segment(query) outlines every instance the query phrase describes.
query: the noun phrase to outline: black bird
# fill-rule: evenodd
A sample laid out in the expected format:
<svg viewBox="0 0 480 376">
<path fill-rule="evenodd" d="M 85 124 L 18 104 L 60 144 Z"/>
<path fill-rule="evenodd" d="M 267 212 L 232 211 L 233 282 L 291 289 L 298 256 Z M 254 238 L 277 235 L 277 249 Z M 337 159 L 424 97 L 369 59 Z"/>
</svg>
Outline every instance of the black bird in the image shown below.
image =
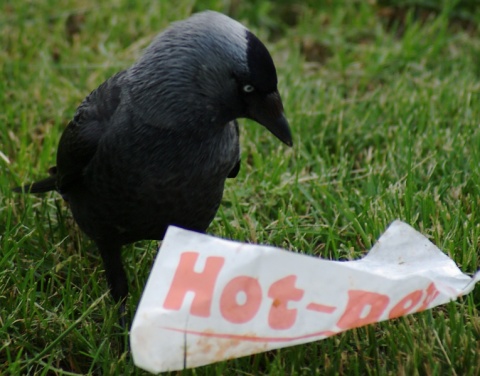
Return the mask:
<svg viewBox="0 0 480 376">
<path fill-rule="evenodd" d="M 239 136 L 237 118 L 250 118 L 263 125 L 285 144 L 292 146 L 291 134 L 277 87 L 277 75 L 271 56 L 262 42 L 241 24 L 222 14 L 208 11 L 194 15 L 188 19 L 174 24 L 158 36 L 134 65 L 108 79 L 84 99 L 60 138 L 55 167 L 50 169 L 50 177 L 14 190 L 35 193 L 57 190 L 68 203 L 74 218 L 82 230 L 96 243 L 102 257 L 111 293 L 124 311 L 124 298 L 128 295 L 127 278 L 121 262 L 121 246 L 144 239 L 162 240 L 168 224 L 204 233 L 214 217 L 222 199 L 225 180 L 236 176 L 240 167 Z"/>
</svg>

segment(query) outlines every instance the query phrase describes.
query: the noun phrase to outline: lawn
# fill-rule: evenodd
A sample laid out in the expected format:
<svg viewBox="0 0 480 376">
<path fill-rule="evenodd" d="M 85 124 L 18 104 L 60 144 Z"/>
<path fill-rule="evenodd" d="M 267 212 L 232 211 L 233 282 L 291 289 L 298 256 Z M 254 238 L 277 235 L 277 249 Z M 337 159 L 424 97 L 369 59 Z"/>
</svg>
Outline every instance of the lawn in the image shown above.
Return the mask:
<svg viewBox="0 0 480 376">
<path fill-rule="evenodd" d="M 480 266 L 480 26 L 480 7 L 473 1 L 310 1 L 211 0 L 143 1 L 113 0 L 108 3 L 89 0 L 4 1 L 0 3 L 0 265 L 0 375 L 147 374 L 135 367 L 129 353 L 118 354 L 126 335 L 117 324 L 117 310 L 107 291 L 104 271 L 93 243 L 79 231 L 59 194 L 19 195 L 10 192 L 13 186 L 44 177 L 55 161 L 56 146 L 63 130 L 82 99 L 112 74 L 130 65 L 158 32 L 175 20 L 186 18 L 193 12 L 210 8 L 229 14 L 249 27 L 270 49 L 278 70 L 279 87 L 293 134 L 294 148 L 285 147 L 262 126 L 241 119 L 242 166 L 238 178 L 228 180 L 222 205 L 207 233 L 226 238 L 272 245 L 333 260 L 353 260 L 365 254 L 389 223 L 398 218 L 410 224 L 447 253 L 465 273 L 473 274 Z M 331 374 L 480 375 L 480 288 L 468 296 L 433 310 L 349 331 L 319 342 L 278 350 L 172 374 L 193 375 L 290 375 Z M 131 321 L 156 253 L 156 242 L 142 242 L 125 248 L 123 256 L 130 282 L 129 315 Z"/>
</svg>

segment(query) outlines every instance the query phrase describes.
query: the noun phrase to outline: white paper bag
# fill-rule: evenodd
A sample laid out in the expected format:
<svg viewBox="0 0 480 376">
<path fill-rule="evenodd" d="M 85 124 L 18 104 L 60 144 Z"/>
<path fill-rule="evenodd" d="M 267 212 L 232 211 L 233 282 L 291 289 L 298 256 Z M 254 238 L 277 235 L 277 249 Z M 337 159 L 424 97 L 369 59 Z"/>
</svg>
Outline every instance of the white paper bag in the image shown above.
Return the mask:
<svg viewBox="0 0 480 376">
<path fill-rule="evenodd" d="M 238 243 L 173 227 L 169 228 L 157 257 L 135 316 L 130 335 L 132 355 L 137 366 L 154 373 L 195 367 L 223 360 L 322 339 L 352 328 L 428 309 L 469 293 L 480 278 L 480 272 L 471 278 L 460 271 L 454 262 L 423 236 L 405 223 L 396 220 L 380 238 L 368 254 L 362 260 L 345 262 L 330 261 L 266 246 Z"/>
</svg>

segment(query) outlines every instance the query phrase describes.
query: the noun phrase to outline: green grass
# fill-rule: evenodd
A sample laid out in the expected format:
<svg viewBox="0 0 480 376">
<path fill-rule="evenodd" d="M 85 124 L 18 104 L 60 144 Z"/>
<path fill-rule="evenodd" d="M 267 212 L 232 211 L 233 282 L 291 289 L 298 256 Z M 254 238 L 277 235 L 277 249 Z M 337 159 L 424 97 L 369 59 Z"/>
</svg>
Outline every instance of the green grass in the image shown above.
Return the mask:
<svg viewBox="0 0 480 376">
<path fill-rule="evenodd" d="M 68 209 L 56 194 L 33 196 L 12 194 L 10 187 L 42 177 L 55 162 L 56 146 L 62 131 L 82 99 L 109 76 L 132 63 L 156 33 L 175 20 L 187 17 L 193 11 L 210 8 L 229 13 L 250 27 L 269 46 L 277 66 L 280 89 L 294 136 L 294 148 L 289 150 L 263 128 L 251 122 L 242 121 L 242 168 L 238 178 L 227 182 L 223 203 L 208 233 L 237 240 L 270 244 L 330 259 L 344 260 L 362 257 L 392 220 L 399 218 L 416 227 L 442 249 L 468 274 L 479 269 L 480 213 L 480 34 L 480 10 L 472 1 L 450 2 L 395 2 L 381 6 L 365 1 L 304 1 L 291 6 L 289 1 L 180 0 L 176 2 L 112 0 L 108 5 L 91 0 L 5 1 L 0 4 L 0 311 L 0 374 L 74 375 L 79 374 L 146 374 L 135 367 L 129 354 L 118 357 L 118 345 L 125 339 L 117 324 L 116 311 L 106 289 L 103 267 L 93 244 L 76 229 Z M 322 341 L 238 359 L 182 373 L 186 375 L 381 374 L 430 375 L 443 374 L 480 375 L 480 291 L 478 287 L 470 296 L 427 312 L 353 330 Z M 156 243 L 147 242 L 128 247 L 123 254 L 133 293 L 129 302 L 132 317 L 155 255 Z"/>
</svg>

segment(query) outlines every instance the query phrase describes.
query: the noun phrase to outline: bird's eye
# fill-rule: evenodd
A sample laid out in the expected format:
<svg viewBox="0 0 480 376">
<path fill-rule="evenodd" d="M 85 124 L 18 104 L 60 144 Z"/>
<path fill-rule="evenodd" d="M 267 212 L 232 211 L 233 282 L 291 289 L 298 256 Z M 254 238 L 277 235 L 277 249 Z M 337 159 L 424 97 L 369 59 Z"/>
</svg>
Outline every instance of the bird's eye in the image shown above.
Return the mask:
<svg viewBox="0 0 480 376">
<path fill-rule="evenodd" d="M 243 86 L 243 91 L 246 93 L 250 93 L 254 91 L 255 89 L 252 85 L 248 84 L 247 84 Z"/>
</svg>

